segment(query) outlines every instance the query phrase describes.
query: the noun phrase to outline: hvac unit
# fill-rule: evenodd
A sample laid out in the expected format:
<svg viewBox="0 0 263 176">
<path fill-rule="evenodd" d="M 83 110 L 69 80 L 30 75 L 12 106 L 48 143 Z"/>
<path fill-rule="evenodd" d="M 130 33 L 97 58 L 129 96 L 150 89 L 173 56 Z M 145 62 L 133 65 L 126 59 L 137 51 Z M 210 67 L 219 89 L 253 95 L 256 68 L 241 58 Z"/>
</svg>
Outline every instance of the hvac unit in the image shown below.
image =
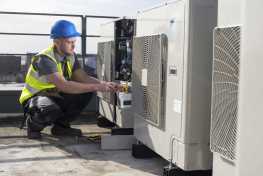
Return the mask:
<svg viewBox="0 0 263 176">
<path fill-rule="evenodd" d="M 213 176 L 220 176 L 224 175 L 228 176 L 232 176 L 236 175 L 237 169 L 236 165 L 237 157 L 237 146 L 238 124 L 238 105 L 239 85 L 241 42 L 241 2 L 237 0 L 231 1 L 223 0 L 219 0 L 218 7 L 218 22 L 217 26 L 214 30 L 213 49 L 213 66 L 212 89 L 211 114 L 210 146 L 211 150 L 213 153 Z"/>
<path fill-rule="evenodd" d="M 134 131 L 136 139 L 153 150 L 164 158 L 171 161 L 183 170 L 207 170 L 212 168 L 212 154 L 209 149 L 210 110 L 211 96 L 212 64 L 212 46 L 213 30 L 217 22 L 217 0 L 174 0 L 138 13 L 137 24 L 137 32 L 133 44 L 133 66 L 132 75 L 133 111 L 135 120 Z"/>
<path fill-rule="evenodd" d="M 132 55 L 132 47 L 133 37 L 135 33 L 135 19 L 130 19 L 123 18 L 101 25 L 101 41 L 98 45 L 97 73 L 98 79 L 105 81 L 111 81 L 124 84 L 131 88 Z M 99 101 L 99 111 L 100 115 L 104 117 L 108 120 L 114 123 L 119 127 L 124 128 L 133 128 L 133 119 L 131 111 L 131 92 L 126 93 L 120 92 L 116 94 L 112 93 L 98 93 Z"/>
</svg>

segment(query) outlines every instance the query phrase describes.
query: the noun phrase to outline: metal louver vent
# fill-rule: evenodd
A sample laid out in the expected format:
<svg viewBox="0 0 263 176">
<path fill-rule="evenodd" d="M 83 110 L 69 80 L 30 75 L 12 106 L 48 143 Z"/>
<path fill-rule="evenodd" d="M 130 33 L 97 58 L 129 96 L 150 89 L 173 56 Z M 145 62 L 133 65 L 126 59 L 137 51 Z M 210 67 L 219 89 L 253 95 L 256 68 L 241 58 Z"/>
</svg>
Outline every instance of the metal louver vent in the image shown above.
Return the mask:
<svg viewBox="0 0 263 176">
<path fill-rule="evenodd" d="M 97 66 L 97 76 L 99 80 L 106 81 L 112 81 L 112 65 L 114 57 L 114 42 L 112 41 L 108 41 L 110 42 L 106 42 L 98 43 L 98 47 Z M 101 93 L 98 93 L 98 96 L 104 100 L 109 103 L 113 103 L 114 97 L 113 98 L 113 93 L 109 92 L 105 92 Z"/>
<path fill-rule="evenodd" d="M 100 81 L 101 80 L 103 79 L 102 68 L 104 61 L 104 45 L 105 47 L 104 43 L 98 43 L 98 47 L 97 58 L 96 65 L 97 63 L 96 67 L 97 73 L 97 77 Z"/>
<path fill-rule="evenodd" d="M 167 53 L 167 36 L 163 34 L 161 35 L 148 36 L 142 37 L 138 37 L 134 38 L 133 45 L 133 63 L 132 77 L 133 83 L 132 87 L 133 97 L 133 106 L 135 114 L 141 118 L 158 127 L 163 129 L 164 121 L 165 93 L 165 89 Z"/>
<path fill-rule="evenodd" d="M 212 108 L 211 133 L 210 146 L 212 151 L 220 154 L 224 157 L 230 160 L 236 160 L 236 151 L 237 129 L 237 116 L 238 98 L 239 76 L 240 47 L 240 29 L 239 25 L 234 27 L 220 28 L 216 28 L 214 32 L 214 48 L 213 71 Z"/>
</svg>

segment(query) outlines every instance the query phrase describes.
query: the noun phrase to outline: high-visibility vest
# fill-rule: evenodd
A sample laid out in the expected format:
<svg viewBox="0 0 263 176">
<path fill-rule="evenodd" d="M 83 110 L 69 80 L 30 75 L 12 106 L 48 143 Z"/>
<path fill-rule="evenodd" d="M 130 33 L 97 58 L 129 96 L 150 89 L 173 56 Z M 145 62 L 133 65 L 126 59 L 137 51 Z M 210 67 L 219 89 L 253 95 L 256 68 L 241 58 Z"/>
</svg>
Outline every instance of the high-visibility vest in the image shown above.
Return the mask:
<svg viewBox="0 0 263 176">
<path fill-rule="evenodd" d="M 19 101 L 22 104 L 27 100 L 36 94 L 44 90 L 51 89 L 56 87 L 54 84 L 49 82 L 46 75 L 44 75 L 40 76 L 38 71 L 34 69 L 33 63 L 37 61 L 41 56 L 45 56 L 49 59 L 50 59 L 56 63 L 58 72 L 63 76 L 63 73 L 62 66 L 61 62 L 56 59 L 54 52 L 54 46 L 50 46 L 50 47 L 42 51 L 36 55 L 32 57 L 31 64 L 27 73 L 25 81 L 25 85 L 20 96 Z M 74 56 L 67 56 L 66 59 L 66 65 L 69 78 L 71 78 L 72 74 L 72 69 L 75 61 Z"/>
</svg>

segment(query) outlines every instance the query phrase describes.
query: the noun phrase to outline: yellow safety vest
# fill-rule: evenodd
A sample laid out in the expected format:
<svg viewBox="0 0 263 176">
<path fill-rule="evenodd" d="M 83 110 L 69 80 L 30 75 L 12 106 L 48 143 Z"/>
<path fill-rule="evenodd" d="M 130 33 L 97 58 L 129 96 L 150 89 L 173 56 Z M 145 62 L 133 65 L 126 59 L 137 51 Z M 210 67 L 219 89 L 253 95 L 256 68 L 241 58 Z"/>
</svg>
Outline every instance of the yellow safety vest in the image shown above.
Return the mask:
<svg viewBox="0 0 263 176">
<path fill-rule="evenodd" d="M 36 94 L 44 90 L 55 88 L 55 84 L 48 82 L 46 75 L 40 76 L 38 71 L 34 68 L 32 63 L 33 63 L 38 60 L 40 56 L 46 56 L 50 59 L 54 61 L 57 65 L 58 72 L 63 76 L 62 64 L 56 58 L 54 52 L 54 46 L 52 46 L 42 51 L 36 55 L 32 57 L 31 64 L 27 73 L 25 81 L 25 85 L 20 96 L 19 101 L 21 104 Z M 70 79 L 72 75 L 72 69 L 75 61 L 74 56 L 67 56 L 66 61 L 67 68 L 68 74 Z"/>
</svg>

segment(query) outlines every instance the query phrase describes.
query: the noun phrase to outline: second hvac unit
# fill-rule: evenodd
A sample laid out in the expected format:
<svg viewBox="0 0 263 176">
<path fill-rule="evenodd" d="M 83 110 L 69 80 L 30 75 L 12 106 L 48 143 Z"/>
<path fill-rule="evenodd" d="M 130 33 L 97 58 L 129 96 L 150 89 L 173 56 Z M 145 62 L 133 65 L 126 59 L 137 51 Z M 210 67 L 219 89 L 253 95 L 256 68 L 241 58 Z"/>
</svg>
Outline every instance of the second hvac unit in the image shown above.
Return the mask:
<svg viewBox="0 0 263 176">
<path fill-rule="evenodd" d="M 135 33 L 135 20 L 123 18 L 101 25 L 102 37 L 102 41 L 98 44 L 98 48 L 97 71 L 98 79 L 104 81 L 110 81 L 127 84 L 131 86 L 132 57 L 132 48 L 133 36 Z M 119 92 L 116 96 L 112 93 L 98 93 L 99 101 L 99 113 L 104 117 L 118 126 L 122 128 L 133 128 L 133 119 L 131 109 L 132 100 L 131 97 L 131 92 L 125 93 Z"/>
<path fill-rule="evenodd" d="M 222 176 L 220 175 L 232 176 L 237 174 L 236 159 L 237 161 L 237 152 L 236 150 L 237 146 L 238 124 L 238 101 L 240 65 L 241 39 L 241 2 L 237 0 L 230 1 L 224 0 L 219 0 L 218 18 L 218 22 L 217 26 L 214 30 L 214 39 L 213 48 L 214 52 L 213 59 L 212 100 L 211 109 L 211 129 L 210 146 L 213 153 L 213 176 Z"/>
<path fill-rule="evenodd" d="M 137 31 L 133 46 L 133 70 L 132 75 L 133 109 L 135 121 L 134 129 L 135 137 L 141 142 L 166 159 L 170 160 L 179 167 L 185 170 L 206 170 L 212 168 L 212 155 L 209 149 L 210 106 L 211 94 L 212 62 L 212 32 L 217 20 L 217 0 L 175 0 L 138 13 L 137 26 Z"/>
</svg>

